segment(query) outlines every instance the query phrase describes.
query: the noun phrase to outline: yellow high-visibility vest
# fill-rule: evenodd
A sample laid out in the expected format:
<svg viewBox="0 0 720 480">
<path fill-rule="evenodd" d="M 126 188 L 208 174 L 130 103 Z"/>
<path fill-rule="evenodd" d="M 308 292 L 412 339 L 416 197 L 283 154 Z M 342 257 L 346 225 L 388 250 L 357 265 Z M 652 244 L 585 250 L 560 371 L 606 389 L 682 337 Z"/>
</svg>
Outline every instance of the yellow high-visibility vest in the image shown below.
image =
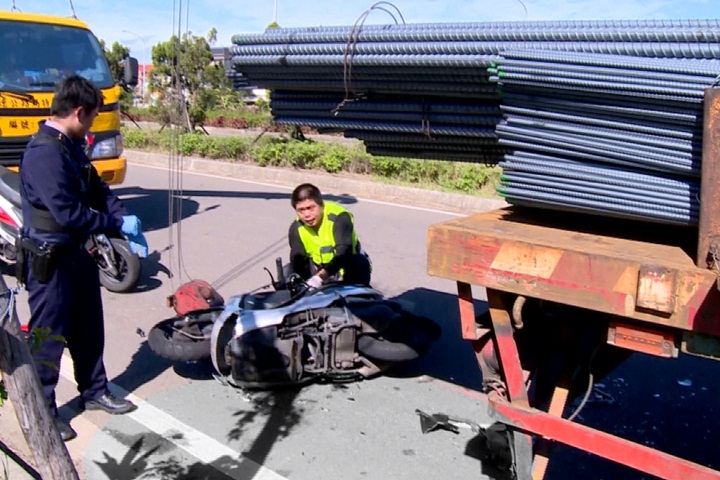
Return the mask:
<svg viewBox="0 0 720 480">
<path fill-rule="evenodd" d="M 336 244 L 333 231 L 334 229 L 334 223 L 338 215 L 346 213 L 350 216 L 351 222 L 354 222 L 353 215 L 347 210 L 338 204 L 332 202 L 324 201 L 324 207 L 323 218 L 319 229 L 316 231 L 302 223 L 299 217 L 297 219 L 300 225 L 299 229 L 299 235 L 307 253 L 315 264 L 320 265 L 325 265 L 329 263 L 335 255 Z M 352 238 L 352 253 L 357 253 L 358 238 L 353 229 Z"/>
</svg>

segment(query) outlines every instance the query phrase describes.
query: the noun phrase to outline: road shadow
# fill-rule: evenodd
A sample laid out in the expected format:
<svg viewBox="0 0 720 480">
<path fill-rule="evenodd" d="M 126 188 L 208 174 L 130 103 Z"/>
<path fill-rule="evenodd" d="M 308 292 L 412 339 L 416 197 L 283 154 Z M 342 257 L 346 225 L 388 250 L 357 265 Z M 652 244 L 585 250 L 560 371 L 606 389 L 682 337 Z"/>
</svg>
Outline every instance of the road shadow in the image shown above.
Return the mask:
<svg viewBox="0 0 720 480">
<path fill-rule="evenodd" d="M 410 362 L 396 365 L 386 373 L 388 377 L 415 377 L 425 375 L 442 380 L 473 390 L 480 391 L 482 386 L 482 376 L 471 343 L 463 339 L 461 332 L 458 297 L 449 293 L 423 288 L 415 288 L 389 299 L 397 301 L 414 314 L 424 316 L 436 322 L 443 329 L 440 338 L 435 341 L 426 355 Z M 487 310 L 487 302 L 475 301 L 476 315 Z"/>
<path fill-rule="evenodd" d="M 220 205 L 211 205 L 201 210 L 200 205 L 194 198 L 237 198 L 286 201 L 290 206 L 290 193 L 262 192 L 195 190 L 184 189 L 171 203 L 168 189 L 147 189 L 139 186 L 126 187 L 114 188 L 113 192 L 120 197 L 127 209 L 141 218 L 144 232 L 167 228 L 171 225 L 168 219 L 172 216 L 174 222 L 218 208 Z M 357 204 L 357 198 L 350 195 L 323 195 L 323 199 L 345 205 Z"/>
<path fill-rule="evenodd" d="M 129 293 L 136 292 L 142 292 L 151 291 L 161 287 L 164 283 L 160 278 L 161 275 L 168 279 L 172 278 L 173 274 L 161 261 L 162 253 L 154 249 L 146 258 L 140 258 L 141 268 L 141 273 L 136 285 Z"/>
<path fill-rule="evenodd" d="M 575 421 L 579 423 L 713 469 L 720 469 L 720 458 L 717 445 L 720 441 L 720 405 L 717 400 L 720 395 L 720 384 L 716 380 L 720 374 L 720 363 L 714 360 L 681 353 L 677 358 L 663 358 L 635 352 L 624 362 L 595 384 L 588 399 Z M 546 478 L 581 478 L 591 480 L 606 478 L 621 480 L 633 480 L 641 477 L 656 478 L 589 453 L 558 443 L 553 448 Z M 579 402 L 575 402 L 566 409 L 577 410 Z"/>
<path fill-rule="evenodd" d="M 173 457 L 153 461 L 153 456 L 165 455 L 172 449 L 167 440 L 154 433 L 141 434 L 121 439 L 122 443 L 128 445 L 128 452 L 121 458 L 114 458 L 105 452 L 103 460 L 94 462 L 108 478 L 114 478 L 131 480 L 143 478 L 151 478 L 161 480 L 190 480 L 205 479 L 258 478 L 264 476 L 263 467 L 274 445 L 280 440 L 290 435 L 293 429 L 299 424 L 304 413 L 304 408 L 295 403 L 300 389 L 284 389 L 276 391 L 245 392 L 249 401 L 246 408 L 234 412 L 236 422 L 227 435 L 227 442 L 235 441 L 248 434 L 248 427 L 262 421 L 263 427 L 254 437 L 251 447 L 234 457 L 224 455 L 209 463 L 196 462 L 188 465 Z M 174 436 L 171 441 L 182 444 L 182 437 Z"/>
</svg>

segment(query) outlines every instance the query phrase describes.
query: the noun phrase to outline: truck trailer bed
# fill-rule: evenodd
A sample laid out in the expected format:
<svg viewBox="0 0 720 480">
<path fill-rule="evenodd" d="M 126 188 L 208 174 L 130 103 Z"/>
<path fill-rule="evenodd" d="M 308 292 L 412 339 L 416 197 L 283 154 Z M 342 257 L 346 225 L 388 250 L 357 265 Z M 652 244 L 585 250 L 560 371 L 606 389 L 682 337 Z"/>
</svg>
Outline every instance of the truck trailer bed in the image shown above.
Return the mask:
<svg viewBox="0 0 720 480">
<path fill-rule="evenodd" d="M 718 318 L 720 294 L 717 288 L 717 275 L 709 269 L 697 267 L 693 258 L 696 235 L 694 229 L 659 225 L 643 225 L 625 220 L 596 218 L 564 212 L 549 212 L 530 208 L 509 207 L 456 219 L 431 226 L 428 233 L 428 272 L 432 275 L 465 283 L 620 316 L 646 323 L 713 336 L 720 336 L 720 322 Z"/>
</svg>

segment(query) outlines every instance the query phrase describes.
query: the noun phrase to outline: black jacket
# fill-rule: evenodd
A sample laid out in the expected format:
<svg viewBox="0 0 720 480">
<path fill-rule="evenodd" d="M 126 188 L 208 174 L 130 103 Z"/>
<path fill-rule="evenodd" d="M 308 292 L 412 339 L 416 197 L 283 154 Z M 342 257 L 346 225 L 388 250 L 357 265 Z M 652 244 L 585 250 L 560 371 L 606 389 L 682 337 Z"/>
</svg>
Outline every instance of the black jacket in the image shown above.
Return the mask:
<svg viewBox="0 0 720 480">
<path fill-rule="evenodd" d="M 26 235 L 39 240 L 60 244 L 81 243 L 92 233 L 117 233 L 122 225 L 122 216 L 129 214 L 121 202 L 105 182 L 101 179 L 85 154 L 83 141 L 71 139 L 52 127 L 42 124 L 38 133 L 58 139 L 63 144 L 30 141 L 20 164 L 23 228 Z M 31 206 L 50 212 L 55 220 L 62 228 L 62 232 L 40 232 L 33 228 L 30 222 Z"/>
</svg>

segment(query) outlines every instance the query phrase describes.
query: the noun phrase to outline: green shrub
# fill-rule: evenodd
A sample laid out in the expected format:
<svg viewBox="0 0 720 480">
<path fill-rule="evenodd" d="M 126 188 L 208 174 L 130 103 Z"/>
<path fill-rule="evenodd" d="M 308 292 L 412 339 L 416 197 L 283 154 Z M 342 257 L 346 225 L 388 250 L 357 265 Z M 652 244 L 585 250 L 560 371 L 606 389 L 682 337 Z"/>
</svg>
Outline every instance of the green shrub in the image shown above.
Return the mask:
<svg viewBox="0 0 720 480">
<path fill-rule="evenodd" d="M 199 134 L 194 133 L 181 136 L 180 149 L 179 153 L 186 156 L 191 156 L 196 154 L 200 156 L 204 156 L 202 152 L 203 148 L 202 145 L 204 142 L 203 137 Z"/>
<path fill-rule="evenodd" d="M 167 128 L 161 131 L 145 129 L 123 128 L 126 148 L 174 151 L 186 156 L 199 156 L 214 159 L 236 160 L 240 159 L 253 162 L 260 166 L 290 167 L 300 169 L 315 169 L 333 173 L 343 172 L 365 174 L 384 181 L 391 181 L 426 188 L 439 189 L 476 195 L 495 195 L 494 189 L 498 185 L 501 171 L 500 167 L 471 163 L 374 156 L 368 154 L 362 145 L 314 141 L 302 141 L 293 139 L 265 136 L 256 141 L 250 138 L 210 136 L 198 132 L 184 133 L 177 129 Z"/>
<path fill-rule="evenodd" d="M 325 144 L 313 141 L 299 141 L 294 140 L 287 142 L 286 147 L 287 165 L 297 168 L 308 169 L 319 168 L 322 157 L 329 146 Z"/>
<path fill-rule="evenodd" d="M 371 172 L 371 160 L 372 156 L 367 153 L 363 145 L 354 145 L 348 148 L 348 159 L 345 168 L 349 173 L 369 175 Z"/>
<path fill-rule="evenodd" d="M 125 129 L 123 132 L 123 136 L 124 146 L 131 148 L 136 148 L 141 149 L 150 146 L 150 140 L 147 134 L 143 130 L 137 129 Z"/>
<path fill-rule="evenodd" d="M 261 166 L 277 166 L 282 164 L 286 155 L 286 142 L 274 141 L 264 142 L 255 146 L 251 151 L 251 157 Z"/>
<path fill-rule="evenodd" d="M 322 156 L 320 157 L 319 162 L 321 168 L 330 173 L 337 173 L 343 171 L 349 163 L 349 153 L 347 148 L 336 144 L 337 145 L 330 145 Z"/>
<path fill-rule="evenodd" d="M 387 178 L 396 178 L 403 168 L 404 159 L 390 158 L 392 157 L 370 156 L 370 173 L 377 176 Z"/>
<path fill-rule="evenodd" d="M 251 140 L 238 137 L 223 137 L 219 138 L 216 138 L 214 142 L 208 142 L 208 150 L 206 155 L 208 158 L 233 160 L 244 159 L 249 151 Z"/>
</svg>

